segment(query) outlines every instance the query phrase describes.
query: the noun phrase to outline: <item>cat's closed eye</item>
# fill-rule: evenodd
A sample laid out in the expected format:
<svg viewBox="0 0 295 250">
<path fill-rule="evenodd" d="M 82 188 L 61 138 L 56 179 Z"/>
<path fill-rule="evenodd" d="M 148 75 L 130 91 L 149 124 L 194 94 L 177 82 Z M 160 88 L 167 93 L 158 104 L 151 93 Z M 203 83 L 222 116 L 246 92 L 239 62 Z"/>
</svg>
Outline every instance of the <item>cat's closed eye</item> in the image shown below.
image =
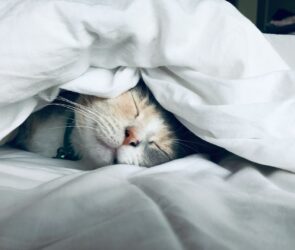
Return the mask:
<svg viewBox="0 0 295 250">
<path fill-rule="evenodd" d="M 195 139 L 194 135 L 184 128 L 173 115 L 161 107 L 144 84 L 140 83 L 134 88 L 113 99 L 105 99 L 92 96 L 81 95 L 75 100 L 70 100 L 62 97 L 62 102 L 56 102 L 44 109 L 32 115 L 20 129 L 20 133 L 15 140 L 15 144 L 25 149 L 50 157 L 56 157 L 56 152 L 64 152 L 63 157 L 69 159 L 81 159 L 86 169 L 115 164 L 129 164 L 150 167 L 184 156 L 199 149 L 199 144 L 188 144 L 181 140 L 184 134 L 188 133 L 191 141 Z"/>
</svg>

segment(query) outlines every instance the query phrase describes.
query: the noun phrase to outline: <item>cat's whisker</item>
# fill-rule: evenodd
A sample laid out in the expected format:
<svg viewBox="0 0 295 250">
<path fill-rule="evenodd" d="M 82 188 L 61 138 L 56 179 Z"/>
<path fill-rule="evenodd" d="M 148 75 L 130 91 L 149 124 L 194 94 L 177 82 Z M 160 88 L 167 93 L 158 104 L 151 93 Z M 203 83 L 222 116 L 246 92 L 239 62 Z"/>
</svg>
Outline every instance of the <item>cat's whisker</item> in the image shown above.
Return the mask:
<svg viewBox="0 0 295 250">
<path fill-rule="evenodd" d="M 99 114 L 89 109 L 89 107 L 87 107 L 79 103 L 72 101 L 71 101 L 67 99 L 62 97 L 58 97 L 57 100 L 63 101 L 67 103 L 71 104 L 75 106 L 75 108 L 79 108 L 79 110 L 87 112 L 88 114 L 92 114 L 93 115 L 97 118 L 100 119 L 100 118 Z"/>
<path fill-rule="evenodd" d="M 58 105 L 62 106 L 63 105 L 68 107 L 69 108 L 71 107 L 73 109 L 83 111 L 89 113 L 89 109 L 88 109 L 82 105 L 79 104 L 75 102 L 73 102 L 65 98 L 59 97 L 56 99 L 64 102 L 66 103 L 52 103 L 53 105 L 57 105 L 58 107 Z"/>
<path fill-rule="evenodd" d="M 68 128 L 84 128 L 91 129 L 95 131 L 98 130 L 96 128 L 87 126 L 77 126 L 73 125 L 75 126 L 63 126 L 53 127 L 49 128 L 49 130 L 53 129 Z"/>
<path fill-rule="evenodd" d="M 106 135 L 112 135 L 112 132 L 110 126 L 111 128 L 110 122 L 106 119 L 102 117 L 101 120 L 102 120 L 101 124 L 102 122 L 102 127 L 105 128 L 101 131 Z"/>
<path fill-rule="evenodd" d="M 66 108 L 72 111 L 75 111 L 80 113 L 86 116 L 87 114 L 88 116 L 88 113 L 75 107 L 65 104 L 57 103 L 52 103 L 47 106 L 58 106 Z"/>
<path fill-rule="evenodd" d="M 115 131 L 115 129 L 112 124 L 112 123 L 109 122 L 108 119 L 102 117 L 103 114 L 99 114 L 94 111 L 90 110 L 89 111 L 89 107 L 87 107 L 79 103 L 71 101 L 65 98 L 61 97 L 59 97 L 58 100 L 63 101 L 70 104 L 74 105 L 74 108 L 78 108 L 81 112 L 83 111 L 88 113 L 89 114 L 93 115 L 96 122 L 100 123 L 100 127 L 101 126 L 108 130 L 108 134 L 110 135 L 111 133 Z M 108 126 L 104 126 L 104 122 L 106 122 Z M 114 129 L 112 130 L 114 131 L 110 131 L 110 128 Z"/>
<path fill-rule="evenodd" d="M 70 110 L 78 113 L 85 117 L 90 119 L 91 120 L 95 122 L 99 122 L 88 114 L 91 114 L 72 106 L 64 104 L 53 103 L 48 105 L 49 106 L 58 106 L 66 108 Z"/>
<path fill-rule="evenodd" d="M 130 91 L 131 96 L 126 93 L 114 100 L 90 96 L 68 93 L 63 94 L 66 98 L 60 96 L 52 103 L 47 106 L 55 106 L 57 107 L 45 109 L 32 115 L 32 119 L 27 122 L 22 128 L 22 133 L 19 139 L 19 145 L 32 150 L 36 149 L 44 155 L 52 157 L 52 154 L 56 154 L 56 150 L 61 147 L 66 147 L 65 143 L 69 143 L 74 153 L 85 159 L 85 163 L 91 162 L 91 169 L 93 164 L 98 167 L 114 163 L 114 158 L 119 157 L 118 162 L 146 166 L 152 166 L 172 160 L 180 156 L 196 152 L 200 149 L 199 145 L 204 145 L 201 140 L 194 141 L 195 137 L 170 113 L 165 114 L 165 110 L 160 106 L 147 89 L 143 86 Z M 151 148 L 144 143 L 136 143 L 141 141 L 139 139 L 148 141 L 152 140 L 156 146 Z M 130 126 L 130 131 L 125 131 L 126 126 Z M 128 151 L 124 146 L 129 144 Z M 179 149 L 181 154 L 177 154 L 177 149 Z M 137 107 L 135 112 L 133 104 Z M 38 141 L 33 143 L 35 137 Z M 27 135 L 29 131 L 31 134 Z"/>
<path fill-rule="evenodd" d="M 117 139 L 112 136 L 118 129 L 113 124 L 117 122 L 114 120 L 113 119 L 111 123 L 109 120 L 109 117 L 104 115 L 105 114 L 99 114 L 94 111 L 88 110 L 90 109 L 81 104 L 74 102 L 62 97 L 59 97 L 58 100 L 63 101 L 70 104 L 74 105 L 74 107 L 69 105 L 73 109 L 77 109 L 82 113 L 83 111 L 94 116 L 95 121 L 103 128 L 105 128 L 100 131 L 107 137 L 112 137 L 113 141 Z M 86 117 L 87 117 L 85 114 L 83 115 Z"/>
<path fill-rule="evenodd" d="M 116 129 L 112 123 L 111 123 L 107 117 L 103 117 L 105 122 L 106 122 L 108 126 L 106 126 L 106 128 L 108 131 L 109 136 L 113 137 L 111 136 L 114 134 L 115 134 L 118 129 Z"/>
</svg>

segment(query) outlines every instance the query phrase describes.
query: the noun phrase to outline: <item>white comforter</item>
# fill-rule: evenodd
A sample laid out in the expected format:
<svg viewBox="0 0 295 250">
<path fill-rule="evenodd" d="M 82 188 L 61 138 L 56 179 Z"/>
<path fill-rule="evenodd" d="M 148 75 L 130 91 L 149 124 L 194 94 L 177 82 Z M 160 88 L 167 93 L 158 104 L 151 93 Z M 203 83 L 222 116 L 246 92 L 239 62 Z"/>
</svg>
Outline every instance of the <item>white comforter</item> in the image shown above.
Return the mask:
<svg viewBox="0 0 295 250">
<path fill-rule="evenodd" d="M 56 96 L 59 88 L 107 97 L 114 96 L 135 85 L 140 75 L 163 106 L 176 114 L 185 125 L 201 137 L 254 162 L 275 167 L 271 168 L 248 162 L 237 157 L 225 160 L 219 167 L 200 156 L 193 156 L 149 169 L 124 165 L 112 166 L 89 172 L 84 172 L 68 169 L 77 163 L 42 158 L 35 155 L 6 148 L 0 149 L 0 249 L 192 249 L 294 249 L 295 211 L 294 179 L 295 163 L 294 129 L 295 121 L 295 74 L 259 31 L 230 5 L 222 0 L 183 0 L 179 1 L 157 0 L 50 0 L 44 1 L 22 0 L 10 0 L 0 2 L 0 116 L 0 140 L 4 138 L 26 118 L 31 112 Z"/>
<path fill-rule="evenodd" d="M 295 175 L 284 171 L 258 166 L 237 158 L 229 159 L 222 164 L 227 168 L 218 166 L 199 156 L 192 156 L 149 169 L 125 165 L 112 166 L 88 172 L 59 168 L 61 166 L 71 166 L 63 161 L 51 159 L 43 159 L 35 155 L 4 148 L 0 152 L 0 198 L 0 250 L 50 249 L 71 250 L 78 249 L 157 250 L 206 249 L 261 250 L 294 249 L 295 241 L 294 235 L 295 223 Z"/>
</svg>

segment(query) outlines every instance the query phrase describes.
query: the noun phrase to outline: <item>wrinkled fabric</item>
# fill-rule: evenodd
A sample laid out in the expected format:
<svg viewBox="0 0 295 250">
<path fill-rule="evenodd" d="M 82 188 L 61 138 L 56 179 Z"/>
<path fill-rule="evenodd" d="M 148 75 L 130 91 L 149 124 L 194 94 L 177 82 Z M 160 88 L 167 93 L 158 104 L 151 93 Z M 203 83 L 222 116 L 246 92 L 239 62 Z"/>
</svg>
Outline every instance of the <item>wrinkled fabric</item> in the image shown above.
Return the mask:
<svg viewBox="0 0 295 250">
<path fill-rule="evenodd" d="M 0 59 L 0 113 L 2 117 L 0 124 L 0 138 L 3 138 L 19 125 L 26 117 L 43 103 L 53 100 L 56 96 L 59 88 L 106 97 L 113 97 L 134 86 L 141 76 L 161 104 L 176 115 L 187 127 L 203 139 L 223 147 L 236 154 L 256 162 L 294 171 L 295 148 L 294 143 L 295 108 L 294 99 L 295 80 L 294 73 L 257 29 L 230 4 L 222 0 L 184 0 L 180 1 L 156 0 L 115 0 L 111 1 L 97 0 L 46 0 L 41 1 L 25 0 L 11 0 L 0 3 L 0 36 L 1 40 Z"/>
<path fill-rule="evenodd" d="M 293 250 L 295 225 L 294 132 L 294 64 L 294 40 L 290 37 L 264 37 L 255 27 L 227 2 L 219 0 L 181 0 L 177 1 L 159 0 L 45 0 L 5 0 L 0 2 L 0 96 L 0 140 L 4 138 L 33 112 L 56 97 L 60 88 L 105 97 L 116 96 L 135 85 L 139 78 L 143 78 L 158 100 L 165 108 L 171 111 L 190 129 L 204 139 L 221 146 L 256 163 L 234 156 L 226 159 L 217 166 L 201 155 L 194 155 L 148 169 L 135 166 L 121 165 L 110 166 L 87 172 L 70 169 L 80 163 L 45 158 L 35 154 L 0 146 L 0 250 L 63 249 L 112 249 L 170 250 L 193 249 L 237 249 L 241 250 L 280 249 Z M 280 52 L 279 56 L 273 46 Z"/>
<path fill-rule="evenodd" d="M 58 249 L 62 250 L 99 249 L 121 249 L 163 250 L 202 249 L 211 250 L 220 249 L 259 250 L 264 249 L 275 250 L 279 249 L 294 250 L 295 210 L 295 174 L 286 171 L 260 166 L 235 157 L 226 159 L 219 167 L 201 156 L 195 155 L 148 169 L 135 166 L 121 165 L 110 166 L 87 172 L 65 168 L 77 163 L 43 158 L 34 154 L 2 147 L 0 151 L 0 250 Z"/>
</svg>

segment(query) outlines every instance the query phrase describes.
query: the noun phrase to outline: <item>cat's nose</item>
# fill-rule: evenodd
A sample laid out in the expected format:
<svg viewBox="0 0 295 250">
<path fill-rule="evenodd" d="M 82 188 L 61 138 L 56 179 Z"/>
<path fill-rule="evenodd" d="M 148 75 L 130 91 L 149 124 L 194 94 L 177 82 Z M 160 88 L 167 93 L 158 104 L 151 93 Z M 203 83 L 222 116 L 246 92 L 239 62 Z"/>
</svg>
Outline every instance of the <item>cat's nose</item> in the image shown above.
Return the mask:
<svg viewBox="0 0 295 250">
<path fill-rule="evenodd" d="M 128 127 L 127 129 L 126 127 L 125 134 L 125 138 L 123 142 L 123 145 L 129 145 L 135 147 L 139 145 L 140 144 L 140 140 L 137 134 L 136 129 L 137 128 L 132 127 Z"/>
</svg>

